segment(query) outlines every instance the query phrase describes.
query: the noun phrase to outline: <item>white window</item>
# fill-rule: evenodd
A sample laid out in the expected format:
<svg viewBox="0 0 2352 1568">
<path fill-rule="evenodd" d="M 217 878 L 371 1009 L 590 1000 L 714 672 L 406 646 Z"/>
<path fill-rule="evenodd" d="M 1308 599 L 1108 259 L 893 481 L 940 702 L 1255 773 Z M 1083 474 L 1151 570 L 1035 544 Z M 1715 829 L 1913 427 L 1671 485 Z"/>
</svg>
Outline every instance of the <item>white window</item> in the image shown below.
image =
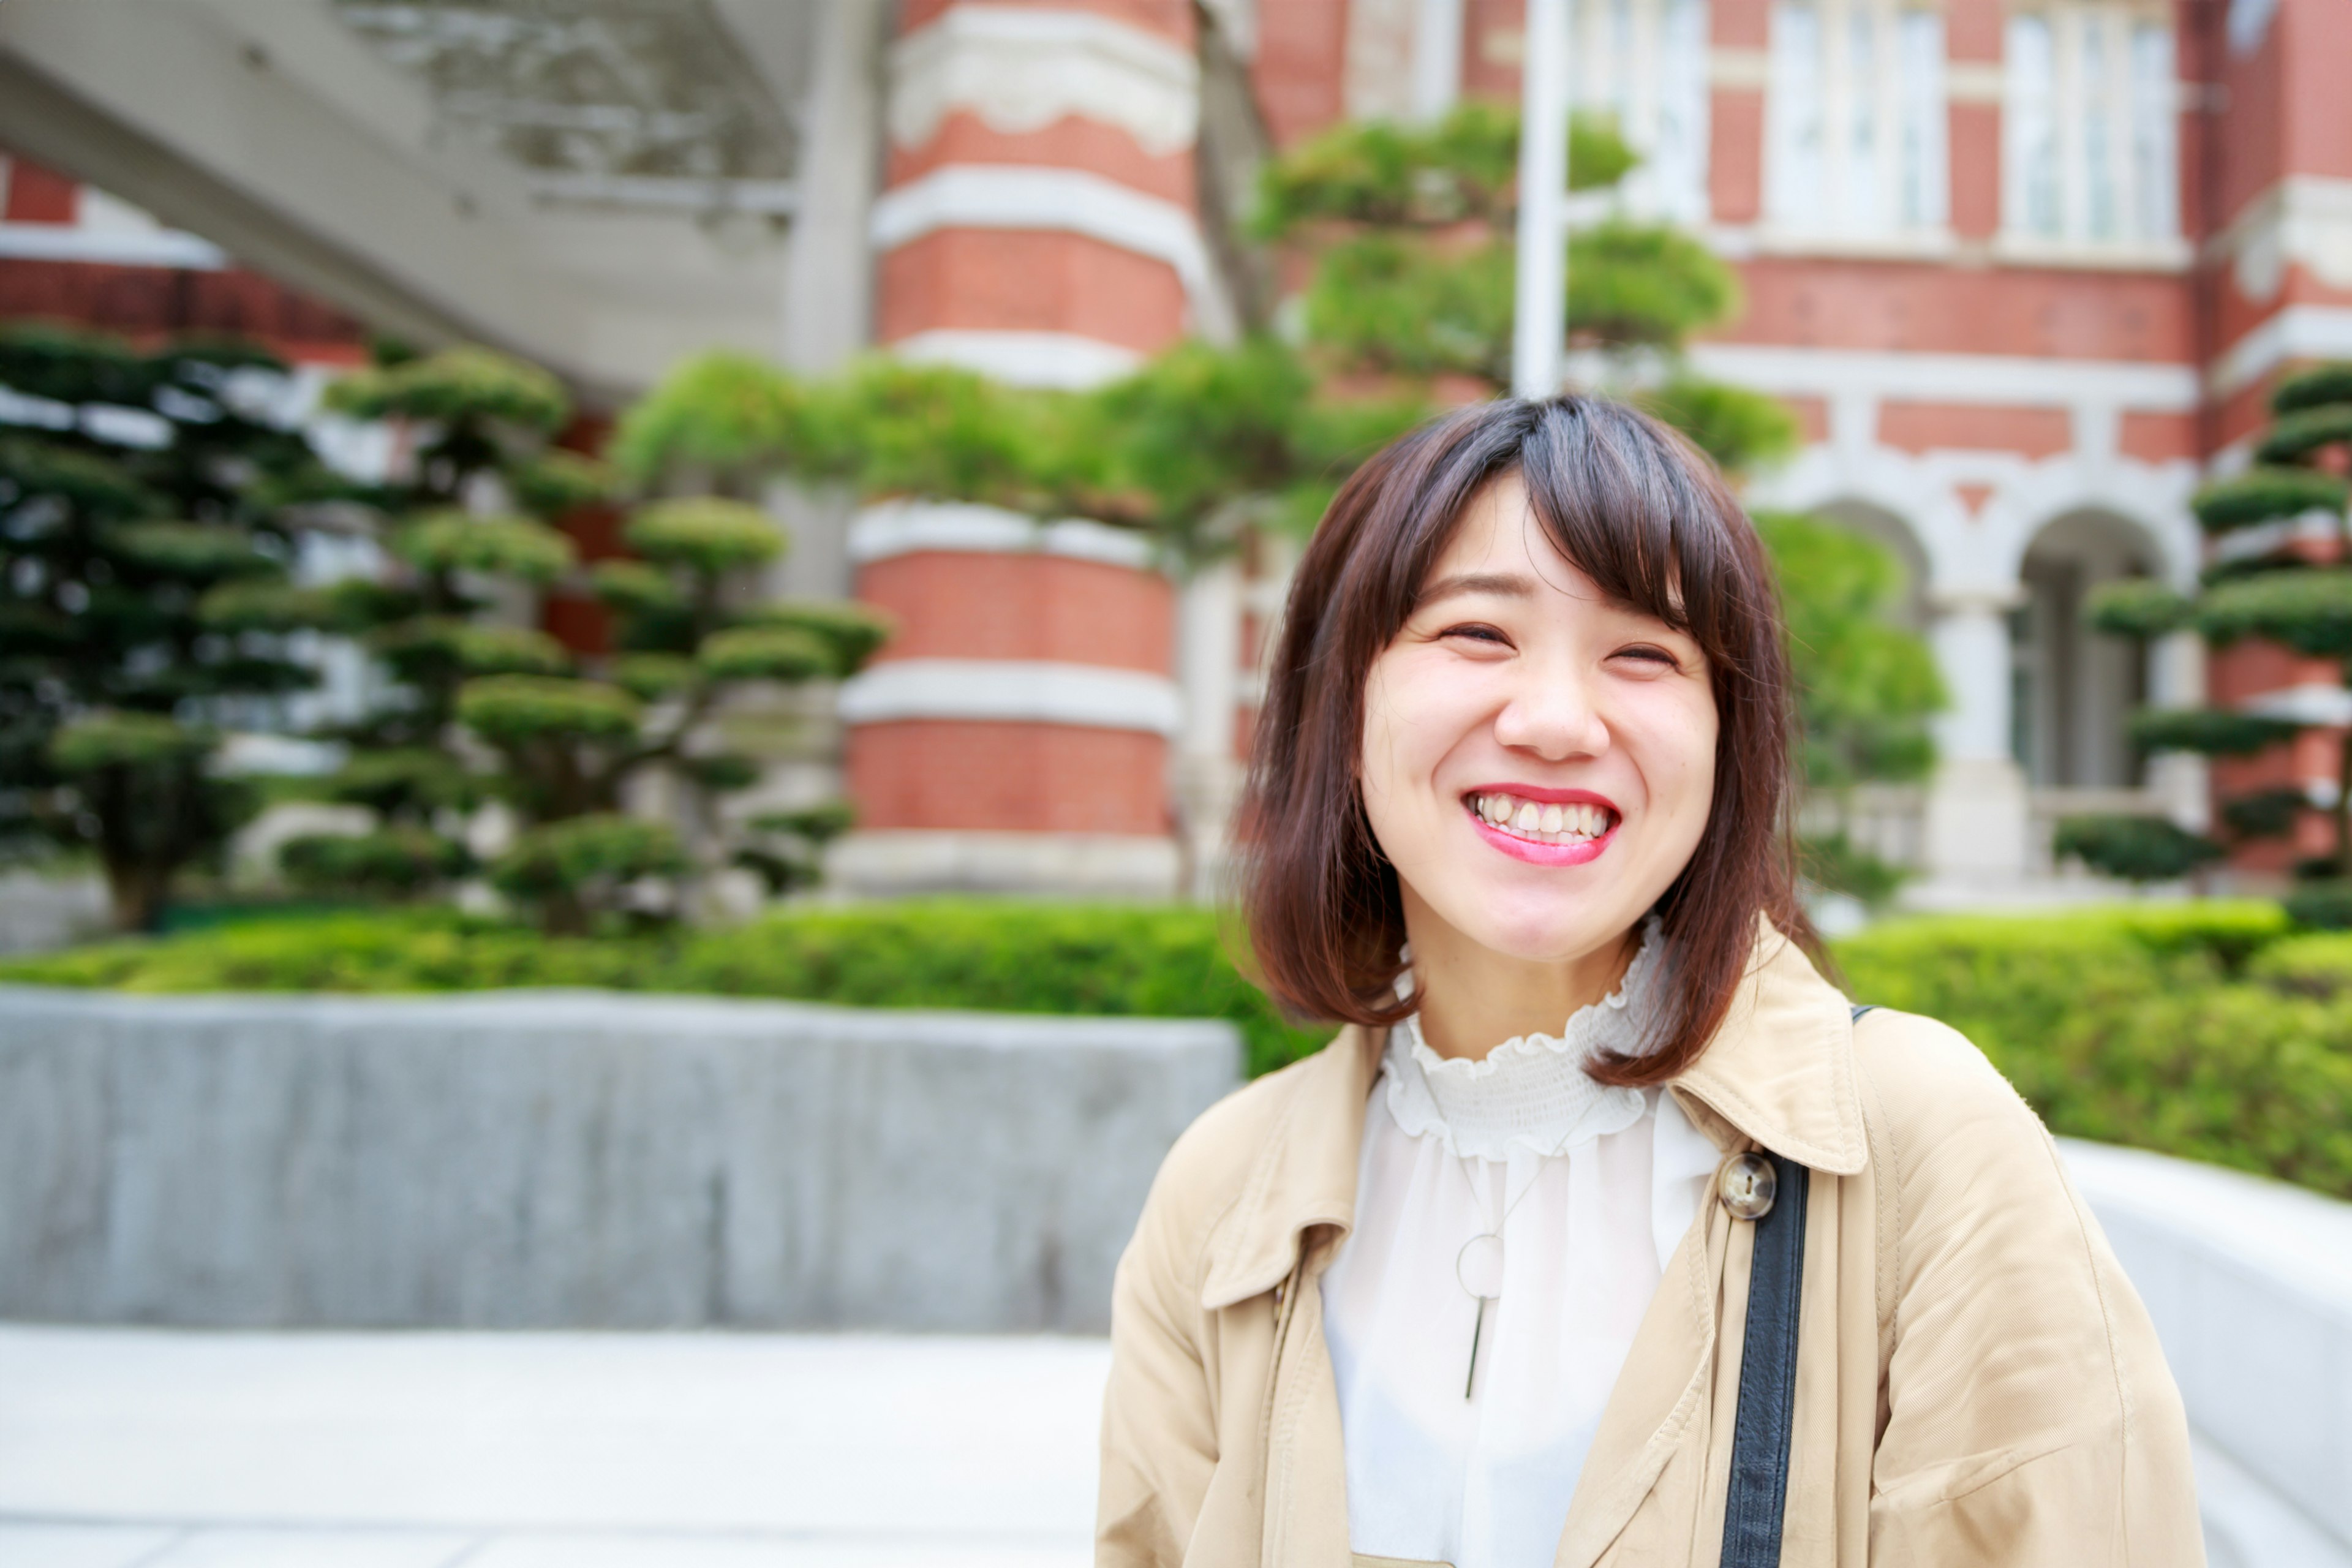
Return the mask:
<svg viewBox="0 0 2352 1568">
<path fill-rule="evenodd" d="M 1700 224 L 1709 216 L 1707 183 L 1709 131 L 1707 63 L 1709 26 L 1707 0 L 1570 0 L 1570 97 L 1575 109 L 1613 116 L 1621 133 L 1642 159 L 1621 189 L 1625 206 L 1638 215 Z"/>
<path fill-rule="evenodd" d="M 2012 15 L 2007 33 L 2003 225 L 2011 234 L 2037 241 L 2095 246 L 2129 246 L 2172 241 L 2179 232 L 2175 65 L 2172 32 L 2163 18 L 2116 5 L 2080 5 Z"/>
<path fill-rule="evenodd" d="M 1938 11 L 1880 0 L 1781 0 L 1772 12 L 1767 139 L 1766 214 L 1775 228 L 1795 235 L 1863 237 L 1941 230 L 1948 217 L 1944 19 Z"/>
</svg>

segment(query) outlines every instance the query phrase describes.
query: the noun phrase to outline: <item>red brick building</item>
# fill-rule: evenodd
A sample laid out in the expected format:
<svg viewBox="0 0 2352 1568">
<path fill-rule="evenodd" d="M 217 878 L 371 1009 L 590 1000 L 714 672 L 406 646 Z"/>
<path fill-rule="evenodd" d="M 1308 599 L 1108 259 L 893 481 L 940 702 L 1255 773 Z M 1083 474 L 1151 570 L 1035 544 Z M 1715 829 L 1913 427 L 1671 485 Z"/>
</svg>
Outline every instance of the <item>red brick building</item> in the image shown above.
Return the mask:
<svg viewBox="0 0 2352 1568">
<path fill-rule="evenodd" d="M 1789 398 L 1809 439 L 1750 499 L 1835 515 L 1895 549 L 1954 696 L 1933 784 L 1861 799 L 1863 834 L 1958 896 L 2018 889 L 2048 874 L 2048 824 L 2075 809 L 2209 813 L 2201 764 L 2131 755 L 2122 720 L 2137 704 L 2223 701 L 2337 723 L 2349 717 L 2334 671 L 2250 649 L 2208 662 L 2188 637 L 2137 651 L 2093 635 L 2080 615 L 2085 591 L 2120 574 L 2192 584 L 2207 552 L 2185 506 L 2200 478 L 2241 462 L 2270 384 L 2296 363 L 2352 353 L 2352 98 L 2330 86 L 2352 51 L 2347 0 L 1578 0 L 1570 71 L 1580 106 L 1611 111 L 1644 158 L 1622 199 L 1701 230 L 1743 277 L 1745 314 L 1693 354 L 1701 370 Z M 718 6 L 694 26 L 725 26 L 793 129 L 790 156 L 750 161 L 730 191 L 635 174 L 581 173 L 577 146 L 419 133 L 484 114 L 479 33 L 383 35 L 385 8 L 220 4 L 128 26 L 120 9 L 21 0 L 0 15 L 0 134 L 224 242 L 377 324 L 490 336 L 612 395 L 649 380 L 682 345 L 719 341 L 820 370 L 866 341 L 1037 385 L 1099 383 L 1187 333 L 1230 334 L 1246 312 L 1228 234 L 1254 156 L 1346 117 L 1435 115 L 1464 94 L 1515 95 L 1525 54 L 1520 0 L 831 0 L 814 8 Z M 1135 537 L 1078 520 L 1042 524 L 981 508 L 893 505 L 843 518 L 801 509 L 798 589 L 856 593 L 899 614 L 906 632 L 843 696 L 847 777 L 862 817 L 836 868 L 848 886 L 1168 889 L 1212 877 L 1284 565 L 1281 546 L 1175 583 Z M 183 257 L 133 291 L 142 323 L 219 317 L 287 343 L 357 336 L 250 293 L 235 270 Z M 110 262 L 48 257 L 30 236 L 60 198 L 37 175 L 0 231 L 0 310 L 79 313 Z M 2290 781 L 2327 800 L 2335 731 L 2221 772 L 2223 794 Z M 553 125 L 577 104 L 496 121 Z M 644 44 L 714 58 L 684 34 Z"/>
</svg>

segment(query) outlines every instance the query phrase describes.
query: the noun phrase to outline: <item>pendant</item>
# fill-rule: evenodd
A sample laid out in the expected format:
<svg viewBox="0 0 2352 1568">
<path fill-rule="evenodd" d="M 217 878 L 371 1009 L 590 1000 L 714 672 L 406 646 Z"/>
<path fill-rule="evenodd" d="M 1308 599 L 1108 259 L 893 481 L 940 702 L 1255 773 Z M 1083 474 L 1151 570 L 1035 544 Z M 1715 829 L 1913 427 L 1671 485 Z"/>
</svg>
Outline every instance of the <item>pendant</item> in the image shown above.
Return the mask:
<svg viewBox="0 0 2352 1568">
<path fill-rule="evenodd" d="M 1503 1244 L 1499 1234 L 1485 1233 L 1472 1237 L 1457 1255 L 1457 1279 L 1465 1290 L 1475 1299 L 1477 1305 L 1465 1390 L 1465 1403 L 1473 1397 L 1486 1309 L 1491 1301 L 1498 1300 L 1503 1282 Z"/>
</svg>

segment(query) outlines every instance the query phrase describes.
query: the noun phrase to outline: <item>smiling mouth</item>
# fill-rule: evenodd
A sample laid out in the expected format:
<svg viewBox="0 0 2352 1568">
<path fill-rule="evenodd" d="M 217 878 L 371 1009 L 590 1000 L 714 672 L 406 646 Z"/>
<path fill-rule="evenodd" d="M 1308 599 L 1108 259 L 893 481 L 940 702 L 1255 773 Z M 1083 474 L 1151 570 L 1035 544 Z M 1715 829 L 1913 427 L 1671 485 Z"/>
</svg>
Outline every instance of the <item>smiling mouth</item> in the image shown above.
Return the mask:
<svg viewBox="0 0 2352 1568">
<path fill-rule="evenodd" d="M 1607 806 L 1591 803 L 1549 803 L 1526 800 L 1500 791 L 1466 795 L 1464 799 L 1466 810 L 1493 830 L 1528 843 L 1567 846 L 1588 844 L 1606 835 L 1618 822 L 1618 815 Z"/>
</svg>

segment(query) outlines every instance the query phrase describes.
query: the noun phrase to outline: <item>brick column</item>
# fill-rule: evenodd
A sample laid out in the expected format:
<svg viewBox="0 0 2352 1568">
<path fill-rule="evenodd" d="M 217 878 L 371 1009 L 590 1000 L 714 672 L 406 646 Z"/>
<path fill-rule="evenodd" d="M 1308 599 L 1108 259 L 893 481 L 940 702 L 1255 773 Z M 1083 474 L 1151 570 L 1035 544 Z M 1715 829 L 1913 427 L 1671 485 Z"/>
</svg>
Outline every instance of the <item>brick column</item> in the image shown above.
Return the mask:
<svg viewBox="0 0 2352 1568">
<path fill-rule="evenodd" d="M 856 891 L 957 889 L 1155 895 L 1176 891 L 1180 861 L 1170 800 L 1170 743 L 1183 721 L 1173 669 L 1173 592 L 1143 537 L 1078 520 L 1042 525 L 988 507 L 921 503 L 869 508 L 852 526 L 857 596 L 892 614 L 903 629 L 873 668 L 844 689 L 849 786 L 860 820 L 832 862 L 835 882 Z M 873 212 L 878 339 L 904 357 L 960 363 L 1017 384 L 1083 388 L 1118 376 L 1187 333 L 1226 336 L 1233 318 L 1197 223 L 1193 153 L 1200 103 L 1192 8 L 1181 0 L 1090 0 L 1084 9 L 917 0 L 903 5 L 889 63 L 886 187 Z"/>
</svg>

